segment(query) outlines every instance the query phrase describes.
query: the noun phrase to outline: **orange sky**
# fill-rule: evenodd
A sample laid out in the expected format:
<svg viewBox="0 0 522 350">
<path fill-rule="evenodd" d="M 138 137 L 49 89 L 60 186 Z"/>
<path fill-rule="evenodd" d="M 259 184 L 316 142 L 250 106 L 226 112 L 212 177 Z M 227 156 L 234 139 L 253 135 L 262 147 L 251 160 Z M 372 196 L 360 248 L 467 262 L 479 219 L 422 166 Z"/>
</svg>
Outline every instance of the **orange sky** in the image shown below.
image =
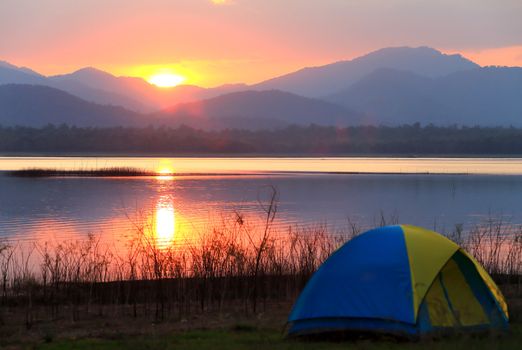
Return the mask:
<svg viewBox="0 0 522 350">
<path fill-rule="evenodd" d="M 339 0 L 96 0 L 1 0 L 0 5 L 0 33 L 9 33 L 0 37 L 0 59 L 19 65 L 27 66 L 47 75 L 69 72 L 87 66 L 92 66 L 120 75 L 150 76 L 157 69 L 168 68 L 187 78 L 185 83 L 207 86 L 238 82 L 253 83 L 307 66 L 320 65 L 343 59 L 349 59 L 379 48 L 391 46 L 430 46 L 449 53 L 458 52 L 482 65 L 522 65 L 522 22 L 519 17 L 522 12 L 522 0 L 505 0 L 501 3 L 470 0 L 452 1 L 367 0 L 363 1 Z"/>
<path fill-rule="evenodd" d="M 482 66 L 490 66 L 494 65 L 505 66 L 522 66 L 522 45 L 516 46 L 478 50 L 460 51 L 459 53 Z M 457 53 L 457 51 L 448 50 L 448 53 Z"/>
</svg>

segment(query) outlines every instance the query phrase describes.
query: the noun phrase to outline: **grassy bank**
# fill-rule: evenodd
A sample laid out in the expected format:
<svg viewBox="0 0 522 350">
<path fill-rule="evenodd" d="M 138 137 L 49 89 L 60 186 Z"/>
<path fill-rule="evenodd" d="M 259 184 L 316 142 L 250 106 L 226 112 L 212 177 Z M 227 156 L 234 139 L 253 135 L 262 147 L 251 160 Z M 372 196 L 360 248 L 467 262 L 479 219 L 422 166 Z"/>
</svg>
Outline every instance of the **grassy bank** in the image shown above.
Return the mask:
<svg viewBox="0 0 522 350">
<path fill-rule="evenodd" d="M 398 340 L 388 337 L 356 337 L 344 342 L 323 342 L 286 339 L 283 331 L 287 315 L 291 307 L 291 302 L 268 304 L 264 312 L 246 315 L 239 311 L 227 310 L 223 312 L 214 312 L 203 314 L 196 313 L 182 319 L 159 322 L 155 322 L 141 318 L 105 316 L 91 316 L 76 322 L 63 318 L 51 321 L 37 323 L 30 329 L 26 329 L 22 326 L 9 323 L 0 328 L 0 348 L 21 349 L 183 349 L 408 349 L 517 349 L 522 341 L 522 323 L 512 323 L 509 334 L 487 334 L 478 336 L 464 335 L 441 339 L 428 338 L 415 341 Z"/>
<path fill-rule="evenodd" d="M 50 350 L 67 349 L 104 349 L 111 350 L 124 349 L 128 350 L 157 349 L 216 350 L 223 349 L 268 349 L 272 350 L 283 349 L 379 349 L 431 349 L 435 350 L 440 349 L 518 349 L 522 340 L 522 325 L 514 325 L 509 335 L 458 336 L 442 339 L 426 339 L 413 342 L 379 338 L 362 338 L 341 342 L 329 342 L 325 341 L 313 342 L 309 341 L 285 339 L 279 330 L 268 328 L 258 328 L 244 324 L 220 329 L 204 329 L 183 331 L 159 332 L 152 332 L 146 335 L 125 336 L 121 335 L 75 338 L 50 339 L 24 343 L 12 344 L 9 348 L 16 349 L 46 349 Z"/>
<path fill-rule="evenodd" d="M 522 331 L 520 327 L 516 327 L 510 336 L 498 338 L 494 336 L 479 338 L 468 338 L 470 337 L 425 341 L 414 343 L 404 343 L 393 341 L 373 340 L 369 339 L 350 342 L 335 343 L 329 342 L 309 342 L 284 340 L 279 332 L 271 330 L 258 330 L 200 331 L 193 331 L 162 336 L 137 337 L 130 339 L 85 339 L 78 341 L 67 340 L 51 344 L 42 344 L 36 348 L 43 349 L 169 349 L 196 349 L 200 350 L 209 349 L 215 350 L 222 349 L 268 349 L 272 350 L 283 349 L 372 349 L 445 349 L 518 349 L 522 340 Z"/>
<path fill-rule="evenodd" d="M 281 231 L 271 226 L 275 215 L 274 208 L 267 207 L 265 224 L 252 226 L 245 222 L 239 214 L 233 221 L 214 228 L 196 240 L 177 245 L 165 245 L 155 239 L 146 227 L 137 227 L 135 236 L 128 239 L 124 251 L 115 251 L 112 246 L 103 244 L 98 236 L 90 236 L 88 240 L 28 245 L 0 244 L 0 323 L 8 318 L 11 310 L 23 310 L 25 324 L 28 329 L 37 321 L 65 317 L 78 321 L 92 314 L 103 315 L 107 313 L 158 320 L 177 319 L 192 314 L 237 309 L 246 314 L 262 312 L 269 302 L 294 301 L 311 275 L 335 249 L 361 231 L 355 225 L 345 232 L 328 232 L 327 227 L 322 225 Z M 512 305 L 511 309 L 519 309 L 522 292 L 522 229 L 499 223 L 492 222 L 463 233 L 458 227 L 448 235 L 476 257 L 497 282 Z M 512 312 L 514 319 L 520 316 Z"/>
<path fill-rule="evenodd" d="M 277 212 L 277 194 L 274 190 L 272 198 L 262 206 L 262 224 L 250 224 L 238 213 L 230 220 L 215 226 L 195 240 L 179 245 L 166 245 L 154 239 L 145 223 L 136 225 L 135 235 L 129 238 L 124 251 L 115 251 L 95 236 L 83 241 L 35 244 L 29 247 L 13 244 L 0 244 L 0 345 L 53 341 L 53 346 L 66 345 L 69 338 L 87 339 L 82 344 L 100 341 L 100 346 L 114 347 L 125 346 L 129 335 L 155 348 L 155 341 L 177 344 L 172 339 L 188 334 L 187 342 L 194 341 L 197 345 L 198 333 L 207 338 L 209 346 L 218 339 L 248 344 L 250 338 L 265 334 L 273 343 L 252 343 L 254 348 L 299 346 L 282 340 L 281 334 L 292 304 L 312 274 L 335 249 L 361 232 L 361 228 L 353 223 L 343 232 L 329 232 L 326 226 L 320 225 L 282 230 L 272 225 Z M 522 320 L 522 228 L 493 220 L 465 232 L 458 226 L 446 234 L 478 259 L 498 283 L 508 302 L 512 322 L 518 325 Z M 254 334 L 236 332 L 238 323 L 257 330 Z M 520 338 L 520 327 L 515 325 L 515 332 Z M 381 225 L 394 224 L 383 219 Z"/>
</svg>

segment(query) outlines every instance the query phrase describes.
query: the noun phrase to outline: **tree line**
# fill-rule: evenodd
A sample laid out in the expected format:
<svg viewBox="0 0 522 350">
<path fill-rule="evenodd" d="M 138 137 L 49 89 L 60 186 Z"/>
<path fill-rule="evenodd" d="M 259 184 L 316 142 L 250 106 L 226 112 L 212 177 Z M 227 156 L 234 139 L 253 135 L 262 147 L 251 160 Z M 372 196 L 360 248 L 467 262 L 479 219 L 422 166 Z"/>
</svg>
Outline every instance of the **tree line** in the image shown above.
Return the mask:
<svg viewBox="0 0 522 350">
<path fill-rule="evenodd" d="M 12 127 L 0 126 L 0 152 L 58 153 L 169 154 L 274 154 L 307 155 L 454 155 L 462 154 L 473 155 L 511 155 L 522 154 L 522 128 L 508 127 L 481 127 L 420 125 L 420 123 L 399 126 L 372 126 L 328 127 L 315 125 L 305 126 L 291 126 L 276 130 L 248 130 L 230 129 L 218 131 L 205 131 L 184 126 L 176 127 L 109 127 L 105 128 L 89 127 L 78 127 L 66 125 L 49 125 L 39 128 L 16 126 Z"/>
</svg>

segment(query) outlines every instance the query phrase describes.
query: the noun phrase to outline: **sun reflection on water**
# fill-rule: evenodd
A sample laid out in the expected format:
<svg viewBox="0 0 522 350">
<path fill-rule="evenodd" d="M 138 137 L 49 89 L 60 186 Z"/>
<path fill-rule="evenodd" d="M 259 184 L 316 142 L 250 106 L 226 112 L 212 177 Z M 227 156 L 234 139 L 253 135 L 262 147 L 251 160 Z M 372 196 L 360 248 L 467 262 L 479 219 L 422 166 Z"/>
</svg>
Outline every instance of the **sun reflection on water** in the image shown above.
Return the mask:
<svg viewBox="0 0 522 350">
<path fill-rule="evenodd" d="M 154 234 L 155 236 L 156 244 L 161 247 L 170 246 L 173 242 L 175 237 L 175 233 L 176 221 L 175 212 L 172 200 L 168 197 L 161 197 L 156 205 L 155 216 Z"/>
<path fill-rule="evenodd" d="M 172 175 L 158 175 L 157 174 L 156 179 L 162 181 L 174 180 L 174 176 Z"/>
</svg>

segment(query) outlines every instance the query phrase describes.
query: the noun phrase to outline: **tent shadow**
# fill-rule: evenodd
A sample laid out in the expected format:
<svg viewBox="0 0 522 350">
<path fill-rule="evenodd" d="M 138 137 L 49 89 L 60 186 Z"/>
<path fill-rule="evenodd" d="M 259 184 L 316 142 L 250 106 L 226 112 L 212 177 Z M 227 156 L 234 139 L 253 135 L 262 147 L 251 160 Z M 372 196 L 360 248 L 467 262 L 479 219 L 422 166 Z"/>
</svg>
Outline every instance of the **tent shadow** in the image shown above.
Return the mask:
<svg viewBox="0 0 522 350">
<path fill-rule="evenodd" d="M 363 342 L 395 344 L 439 342 L 457 340 L 461 341 L 465 339 L 499 339 L 508 336 L 510 332 L 506 330 L 502 331 L 496 330 L 485 330 L 472 332 L 450 331 L 439 332 L 422 335 L 412 335 L 397 333 L 393 333 L 369 331 L 356 331 L 345 330 L 341 331 L 329 331 L 313 334 L 295 335 L 287 336 L 287 339 L 298 342 L 321 342 L 340 343 L 344 342 L 351 343 L 356 343 Z"/>
</svg>

